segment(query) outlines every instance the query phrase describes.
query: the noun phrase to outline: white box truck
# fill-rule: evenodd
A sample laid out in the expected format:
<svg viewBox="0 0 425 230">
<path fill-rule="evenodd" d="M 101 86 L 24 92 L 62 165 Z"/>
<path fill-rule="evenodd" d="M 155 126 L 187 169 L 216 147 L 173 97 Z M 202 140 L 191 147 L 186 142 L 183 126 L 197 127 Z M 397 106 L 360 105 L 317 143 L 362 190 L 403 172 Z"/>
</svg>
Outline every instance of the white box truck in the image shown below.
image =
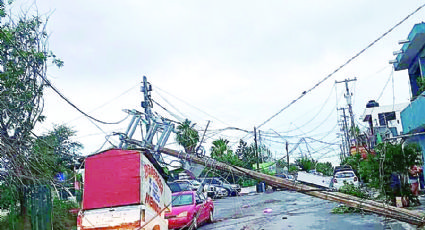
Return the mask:
<svg viewBox="0 0 425 230">
<path fill-rule="evenodd" d="M 164 217 L 165 210 L 171 210 L 171 191 L 165 181 L 162 170 L 147 150 L 130 150 L 112 149 L 86 157 L 85 165 L 84 186 L 82 208 L 78 215 L 77 222 L 78 230 L 100 230 L 125 229 L 164 230 L 168 229 L 168 222 Z"/>
</svg>

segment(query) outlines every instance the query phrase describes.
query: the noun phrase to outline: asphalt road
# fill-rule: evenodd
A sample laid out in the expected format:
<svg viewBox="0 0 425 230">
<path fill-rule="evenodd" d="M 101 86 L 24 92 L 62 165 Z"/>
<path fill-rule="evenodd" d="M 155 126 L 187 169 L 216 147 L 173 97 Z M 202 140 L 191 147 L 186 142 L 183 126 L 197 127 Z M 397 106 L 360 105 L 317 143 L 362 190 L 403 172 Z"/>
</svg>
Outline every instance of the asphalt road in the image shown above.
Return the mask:
<svg viewBox="0 0 425 230">
<path fill-rule="evenodd" d="M 200 227 L 201 230 L 216 229 L 252 230 L 295 229 L 333 229 L 337 230 L 362 229 L 416 229 L 412 225 L 389 219 L 373 214 L 364 214 L 360 213 L 346 214 L 332 214 L 331 210 L 340 204 L 299 193 L 287 191 L 277 191 L 269 193 L 257 193 L 236 197 L 228 197 L 221 199 L 214 200 L 215 210 L 214 209 L 215 221 L 211 224 L 206 224 Z"/>
</svg>

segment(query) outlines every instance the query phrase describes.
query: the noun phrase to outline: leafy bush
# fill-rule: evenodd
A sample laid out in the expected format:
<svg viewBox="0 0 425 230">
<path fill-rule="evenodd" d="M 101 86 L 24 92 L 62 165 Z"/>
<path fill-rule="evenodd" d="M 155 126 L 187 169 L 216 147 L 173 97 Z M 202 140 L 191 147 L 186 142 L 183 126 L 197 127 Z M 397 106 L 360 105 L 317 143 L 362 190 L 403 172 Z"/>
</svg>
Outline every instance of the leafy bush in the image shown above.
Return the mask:
<svg viewBox="0 0 425 230">
<path fill-rule="evenodd" d="M 368 154 L 366 159 L 362 159 L 359 154 L 345 158 L 341 164 L 346 164 L 352 166 L 353 169 L 357 171 L 362 181 L 369 187 L 374 188 L 380 191 L 382 196 L 386 196 L 386 200 L 394 200 L 396 196 L 406 196 L 411 199 L 413 198 L 411 193 L 409 184 L 406 183 L 401 180 L 400 189 L 394 190 L 392 183 L 392 175 L 399 175 L 402 177 L 407 175 L 410 167 L 414 165 L 422 165 L 421 156 L 422 155 L 420 147 L 415 144 L 409 144 L 404 146 L 400 143 L 392 144 L 394 143 L 381 143 L 375 147 L 376 154 Z"/>
<path fill-rule="evenodd" d="M 420 76 L 416 79 L 416 80 L 418 87 L 418 95 L 425 91 L 425 78 Z"/>
<path fill-rule="evenodd" d="M 303 170 L 308 171 L 314 169 L 317 162 L 316 160 L 305 157 L 303 157 L 301 158 L 296 160 L 295 163 L 297 165 L 303 169 Z"/>
<path fill-rule="evenodd" d="M 316 164 L 316 170 L 317 172 L 321 172 L 323 175 L 328 176 L 332 176 L 333 174 L 333 168 L 331 163 L 330 162 L 326 162 L 324 163 L 320 162 Z"/>
<path fill-rule="evenodd" d="M 341 204 L 341 205 L 334 207 L 331 211 L 331 213 L 336 214 L 354 213 L 359 213 L 360 211 L 360 209 L 346 206 Z"/>
<path fill-rule="evenodd" d="M 247 179 L 242 181 L 242 185 L 240 186 L 244 187 L 248 187 L 255 186 L 258 182 L 257 180 L 253 179 Z"/>
<path fill-rule="evenodd" d="M 350 183 L 350 184 L 347 183 L 339 189 L 339 191 L 346 194 L 351 195 L 364 199 L 369 199 L 370 197 L 368 193 L 364 191 L 361 190 L 361 188 Z"/>
<path fill-rule="evenodd" d="M 79 205 L 74 202 L 66 200 L 60 200 L 56 198 L 53 201 L 53 229 L 55 230 L 72 229 L 76 228 L 77 218 L 77 214 L 72 214 L 74 213 L 68 212 L 72 209 L 77 209 Z"/>
</svg>

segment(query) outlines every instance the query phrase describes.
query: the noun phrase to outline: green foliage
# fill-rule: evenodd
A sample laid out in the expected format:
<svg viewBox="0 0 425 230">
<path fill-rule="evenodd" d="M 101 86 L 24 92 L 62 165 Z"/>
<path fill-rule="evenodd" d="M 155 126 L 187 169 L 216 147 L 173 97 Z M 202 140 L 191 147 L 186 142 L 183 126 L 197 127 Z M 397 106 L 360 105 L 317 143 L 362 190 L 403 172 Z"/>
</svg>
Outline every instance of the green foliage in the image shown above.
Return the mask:
<svg viewBox="0 0 425 230">
<path fill-rule="evenodd" d="M 242 181 L 241 186 L 242 187 L 249 187 L 254 186 L 260 181 L 253 179 L 246 179 Z"/>
<path fill-rule="evenodd" d="M 53 229 L 56 230 L 71 229 L 76 228 L 77 216 L 78 215 L 68 212 L 72 209 L 79 209 L 78 204 L 75 203 L 71 201 L 64 200 L 60 200 L 56 198 L 53 201 Z"/>
<path fill-rule="evenodd" d="M 331 210 L 331 213 L 335 214 L 339 214 L 354 213 L 359 213 L 361 210 L 357 208 L 350 207 L 340 204 L 342 205 L 339 205 L 335 207 Z"/>
<path fill-rule="evenodd" d="M 368 193 L 364 191 L 359 187 L 352 184 L 347 184 L 346 182 L 346 184 L 342 186 L 339 190 L 339 192 L 340 192 L 351 195 L 364 199 L 369 199 L 370 197 Z"/>
<path fill-rule="evenodd" d="M 258 158 L 255 149 L 255 143 L 251 143 L 249 146 L 245 141 L 241 140 L 239 141 L 239 145 L 237 148 L 236 153 L 238 157 L 243 163 L 242 167 L 249 169 L 253 169 L 253 164 L 254 166 L 257 162 L 257 158 L 258 159 L 258 163 L 264 163 L 269 162 L 274 159 L 272 159 L 272 154 L 269 148 L 265 145 L 263 145 L 257 146 L 257 148 Z"/>
<path fill-rule="evenodd" d="M 11 2 L 0 1 L 0 109 L 0 150 L 1 154 L 0 163 L 5 172 L 0 175 L 1 191 L 0 206 L 10 211 L 7 220 L 12 223 L 14 229 L 28 229 L 29 219 L 27 215 L 29 211 L 25 190 L 30 185 L 39 183 L 46 184 L 53 179 L 54 172 L 66 164 L 56 161 L 64 157 L 57 157 L 59 152 L 48 149 L 47 145 L 41 148 L 41 141 L 49 141 L 35 138 L 31 136 L 33 129 L 37 123 L 44 121 L 42 100 L 48 63 L 50 61 L 60 68 L 64 63 L 54 55 L 48 48 L 48 35 L 45 29 L 47 20 L 38 14 L 32 15 L 25 13 L 19 16 L 7 15 L 8 7 Z M 19 222 L 20 226 L 14 225 Z"/>
<path fill-rule="evenodd" d="M 239 156 L 232 151 L 228 145 L 229 141 L 225 139 L 219 138 L 221 139 L 215 140 L 211 143 L 213 144 L 211 148 L 211 156 L 212 158 L 225 163 L 236 166 L 240 166 L 242 167 L 245 165 L 241 159 L 239 159 Z"/>
<path fill-rule="evenodd" d="M 308 171 L 314 169 L 315 169 L 315 164 L 316 166 L 317 162 L 316 160 L 305 157 L 301 157 L 303 158 L 296 159 L 295 164 L 300 167 L 302 168 L 302 170 Z"/>
<path fill-rule="evenodd" d="M 225 139 L 219 138 L 221 139 L 215 140 L 212 142 L 211 151 L 211 156 L 212 158 L 227 164 L 243 167 L 245 166 L 244 162 L 240 159 L 239 160 L 239 156 L 232 151 L 229 146 L 229 141 Z"/>
<path fill-rule="evenodd" d="M 14 206 L 15 206 L 17 202 L 16 195 L 18 191 L 15 185 L 9 182 L 5 182 L 0 185 L 0 209 L 5 210 L 9 210 Z"/>
<path fill-rule="evenodd" d="M 299 170 L 298 166 L 296 165 L 290 164 L 289 171 L 289 173 L 296 172 L 300 171 Z"/>
<path fill-rule="evenodd" d="M 393 200 L 395 196 L 412 196 L 408 183 L 401 184 L 401 189 L 394 191 L 391 187 L 391 175 L 393 174 L 403 176 L 407 176 L 409 168 L 414 165 L 422 165 L 421 156 L 421 151 L 418 145 L 414 144 L 409 144 L 404 146 L 401 144 L 394 144 L 385 142 L 380 144 L 375 148 L 376 154 L 368 154 L 366 159 L 362 159 L 359 154 L 345 158 L 342 163 L 352 166 L 356 170 L 360 177 L 369 187 L 378 189 L 389 200 Z"/>
<path fill-rule="evenodd" d="M 354 171 L 359 171 L 359 165 L 361 160 L 361 156 L 360 154 L 357 154 L 346 157 L 341 161 L 340 165 L 348 165 L 352 167 Z"/>
<path fill-rule="evenodd" d="M 257 159 L 255 151 L 255 146 L 256 145 L 252 144 L 248 146 L 247 142 L 246 142 L 241 139 L 239 142 L 239 146 L 237 148 L 236 153 L 238 156 L 238 157 L 243 163 L 242 167 L 249 169 L 252 169 L 252 166 L 257 163 Z"/>
<path fill-rule="evenodd" d="M 418 95 L 425 91 L 425 77 L 423 77 L 419 76 L 416 80 L 418 87 Z"/>
<path fill-rule="evenodd" d="M 186 119 L 185 121 L 177 126 L 177 130 L 178 130 L 176 139 L 179 144 L 184 147 L 186 153 L 193 153 L 199 141 L 199 134 L 197 130 L 194 127 L 195 124 L 192 124 L 190 120 Z"/>
<path fill-rule="evenodd" d="M 331 163 L 329 162 L 324 162 L 326 163 L 320 162 L 316 164 L 316 170 L 317 172 L 321 172 L 323 175 L 328 176 L 332 176 L 333 174 L 333 167 Z"/>
<path fill-rule="evenodd" d="M 229 141 L 225 139 L 220 138 L 220 139 L 215 140 L 212 142 L 211 153 L 211 157 L 215 159 L 217 159 L 223 156 L 223 155 L 227 155 L 230 151 L 231 153 L 233 152 L 228 145 Z"/>
<path fill-rule="evenodd" d="M 57 173 L 62 172 L 72 174 L 73 172 L 74 161 L 78 155 L 78 151 L 83 147 L 80 143 L 73 140 L 73 138 L 77 132 L 64 125 L 55 125 L 53 130 L 42 136 L 41 136 L 35 141 L 33 149 L 33 154 L 28 157 L 33 163 L 31 167 L 35 174 L 40 178 L 47 177 L 46 179 L 49 180 L 53 178 Z"/>
</svg>

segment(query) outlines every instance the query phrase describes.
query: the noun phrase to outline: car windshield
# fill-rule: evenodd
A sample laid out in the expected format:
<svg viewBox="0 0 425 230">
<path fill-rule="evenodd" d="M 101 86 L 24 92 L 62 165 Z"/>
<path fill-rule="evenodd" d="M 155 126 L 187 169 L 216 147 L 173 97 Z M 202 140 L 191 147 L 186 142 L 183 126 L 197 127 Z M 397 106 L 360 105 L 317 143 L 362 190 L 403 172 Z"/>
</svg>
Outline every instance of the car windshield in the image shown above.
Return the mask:
<svg viewBox="0 0 425 230">
<path fill-rule="evenodd" d="M 353 177 L 355 176 L 353 172 L 342 172 L 344 173 L 339 173 L 334 176 L 337 178 L 348 178 Z"/>
<path fill-rule="evenodd" d="M 198 181 L 194 180 L 191 181 L 191 182 L 194 186 L 198 186 L 201 185 Z"/>
<path fill-rule="evenodd" d="M 172 205 L 173 207 L 180 206 L 189 205 L 193 204 L 193 198 L 192 194 L 183 194 L 181 195 L 173 195 Z"/>
</svg>

